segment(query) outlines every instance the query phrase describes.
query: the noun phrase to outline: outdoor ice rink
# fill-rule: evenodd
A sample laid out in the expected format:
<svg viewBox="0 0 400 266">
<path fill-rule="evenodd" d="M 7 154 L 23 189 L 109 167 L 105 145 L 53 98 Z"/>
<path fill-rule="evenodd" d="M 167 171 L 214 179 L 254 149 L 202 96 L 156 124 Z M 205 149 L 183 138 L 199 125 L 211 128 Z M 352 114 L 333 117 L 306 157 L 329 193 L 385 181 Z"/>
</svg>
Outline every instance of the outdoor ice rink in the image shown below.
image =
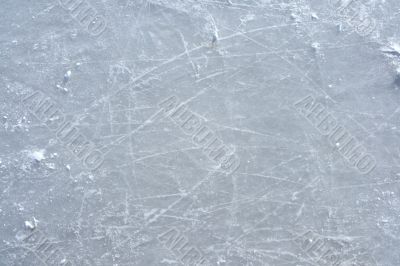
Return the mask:
<svg viewBox="0 0 400 266">
<path fill-rule="evenodd" d="M 400 266 L 400 0 L 0 0 L 0 266 L 176 266 L 181 265 L 254 266 Z"/>
</svg>

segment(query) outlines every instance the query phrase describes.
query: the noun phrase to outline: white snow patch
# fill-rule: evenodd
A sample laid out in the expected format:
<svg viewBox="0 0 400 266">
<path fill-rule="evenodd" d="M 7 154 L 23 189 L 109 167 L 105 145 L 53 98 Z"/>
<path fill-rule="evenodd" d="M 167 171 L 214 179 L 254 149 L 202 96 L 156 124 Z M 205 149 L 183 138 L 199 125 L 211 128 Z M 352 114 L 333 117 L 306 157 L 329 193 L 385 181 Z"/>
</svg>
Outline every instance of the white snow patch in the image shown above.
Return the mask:
<svg viewBox="0 0 400 266">
<path fill-rule="evenodd" d="M 45 159 L 45 150 L 43 149 L 39 149 L 41 150 L 36 150 L 32 151 L 29 153 L 29 157 L 39 162 Z"/>
</svg>

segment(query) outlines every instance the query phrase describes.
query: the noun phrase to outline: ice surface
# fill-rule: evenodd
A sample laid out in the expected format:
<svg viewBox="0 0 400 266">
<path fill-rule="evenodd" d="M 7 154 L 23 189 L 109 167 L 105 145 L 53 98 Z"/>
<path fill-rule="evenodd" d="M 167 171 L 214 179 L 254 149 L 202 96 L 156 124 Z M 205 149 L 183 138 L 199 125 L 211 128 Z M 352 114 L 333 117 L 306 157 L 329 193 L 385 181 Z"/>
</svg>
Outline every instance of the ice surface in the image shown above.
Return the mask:
<svg viewBox="0 0 400 266">
<path fill-rule="evenodd" d="M 399 0 L 114 0 L 58 0 L 52 1 L 2 0 L 0 11 L 0 266 L 19 265 L 144 265 L 275 265 L 279 266 L 360 265 L 399 266 L 400 262 L 400 8 Z"/>
</svg>

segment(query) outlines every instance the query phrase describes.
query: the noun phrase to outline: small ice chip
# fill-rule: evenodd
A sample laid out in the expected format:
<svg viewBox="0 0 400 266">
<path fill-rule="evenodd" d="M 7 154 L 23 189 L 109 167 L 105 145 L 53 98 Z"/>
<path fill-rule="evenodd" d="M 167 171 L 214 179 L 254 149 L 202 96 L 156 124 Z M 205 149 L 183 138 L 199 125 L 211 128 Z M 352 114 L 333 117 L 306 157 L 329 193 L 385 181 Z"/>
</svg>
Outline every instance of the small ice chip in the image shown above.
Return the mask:
<svg viewBox="0 0 400 266">
<path fill-rule="evenodd" d="M 69 80 L 71 76 L 71 72 L 72 74 L 71 70 L 68 70 L 64 75 L 63 84 L 66 84 Z"/>
<path fill-rule="evenodd" d="M 392 42 L 394 41 L 390 42 L 390 47 L 391 49 L 399 54 L 400 54 L 400 43 L 398 42 Z"/>
<path fill-rule="evenodd" d="M 337 32 L 342 32 L 343 31 L 343 27 L 342 24 L 338 24 L 337 27 Z"/>
<path fill-rule="evenodd" d="M 68 92 L 68 89 L 67 88 L 62 86 L 58 84 L 57 83 L 56 87 L 63 92 L 66 93 Z M 64 83 L 65 85 L 65 80 Z"/>
<path fill-rule="evenodd" d="M 30 154 L 30 158 L 34 159 L 35 161 L 39 162 L 45 159 L 45 150 L 43 149 L 39 149 L 41 150 L 36 150 L 31 152 Z"/>
<path fill-rule="evenodd" d="M 25 221 L 25 226 L 26 228 L 31 230 L 35 229 L 36 225 L 35 227 L 35 224 L 29 221 Z"/>
<path fill-rule="evenodd" d="M 312 12 L 311 15 L 311 19 L 314 20 L 318 20 L 319 18 L 316 13 Z"/>
<path fill-rule="evenodd" d="M 315 43 L 311 43 L 313 44 L 311 45 L 314 51 L 318 51 L 320 48 L 320 44 L 317 42 L 313 42 Z"/>
<path fill-rule="evenodd" d="M 70 77 L 72 72 L 69 70 L 65 73 L 64 77 L 64 81 L 65 83 L 68 82 L 68 81 Z"/>
<path fill-rule="evenodd" d="M 218 41 L 218 37 L 216 33 L 212 35 L 212 41 L 211 41 L 213 46 L 215 46 L 216 45 Z"/>
</svg>

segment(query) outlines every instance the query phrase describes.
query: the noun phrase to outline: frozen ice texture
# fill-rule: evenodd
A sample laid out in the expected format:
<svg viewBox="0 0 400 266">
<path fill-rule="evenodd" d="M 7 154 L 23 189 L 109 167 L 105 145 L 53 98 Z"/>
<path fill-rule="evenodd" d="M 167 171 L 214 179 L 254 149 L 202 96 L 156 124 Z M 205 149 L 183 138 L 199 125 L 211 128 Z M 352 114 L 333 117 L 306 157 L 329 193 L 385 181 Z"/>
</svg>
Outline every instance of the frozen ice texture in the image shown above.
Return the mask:
<svg viewBox="0 0 400 266">
<path fill-rule="evenodd" d="M 60 256 L 47 261 L 77 265 L 184 265 L 199 263 L 206 265 L 275 265 L 279 266 L 352 265 L 400 266 L 400 130 L 400 50 L 399 46 L 400 2 L 396 0 L 341 1 L 337 0 L 187 0 L 46 1 L 3 0 L 0 11 L 0 265 L 44 265 L 44 248 L 35 248 L 21 237 L 31 234 L 34 226 Z M 204 141 L 219 139 L 212 148 L 232 150 L 240 161 L 239 168 L 230 174 L 207 156 L 211 145 L 197 145 L 185 131 L 193 117 L 199 119 L 211 135 L 204 134 Z M 190 111 L 177 112 L 173 122 L 157 104 L 175 95 Z M 43 96 L 30 109 L 20 101 L 35 92 Z M 157 239 L 172 228 L 174 232 L 166 246 Z M 313 99 L 313 104 L 304 103 L 299 113 L 295 103 L 309 96 Z M 97 169 L 85 167 L 95 163 L 100 154 L 105 157 Z M 61 138 L 56 130 L 68 121 L 69 125 Z M 93 151 L 91 156 L 76 156 L 85 150 Z M 377 163 L 368 171 L 360 171 L 373 161 Z"/>
</svg>

